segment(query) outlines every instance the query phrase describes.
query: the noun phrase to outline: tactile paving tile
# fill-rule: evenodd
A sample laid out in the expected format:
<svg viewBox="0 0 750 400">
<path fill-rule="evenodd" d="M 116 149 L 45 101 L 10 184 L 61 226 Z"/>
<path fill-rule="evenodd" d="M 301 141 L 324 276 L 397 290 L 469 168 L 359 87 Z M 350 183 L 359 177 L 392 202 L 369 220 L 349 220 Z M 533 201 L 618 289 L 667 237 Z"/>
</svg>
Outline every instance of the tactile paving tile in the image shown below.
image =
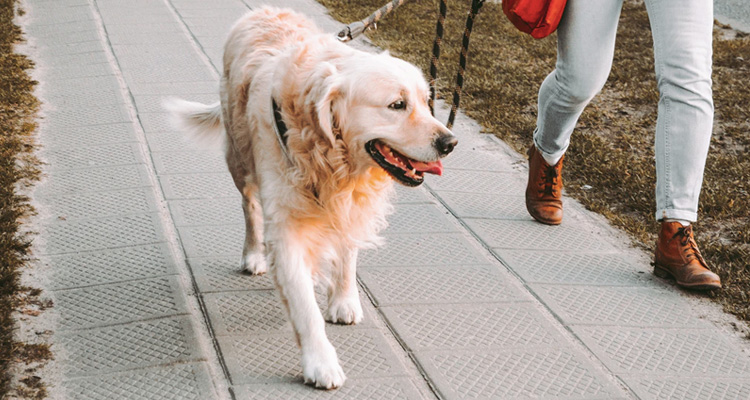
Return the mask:
<svg viewBox="0 0 750 400">
<path fill-rule="evenodd" d="M 137 245 L 154 243 L 165 240 L 162 230 L 161 223 L 157 215 L 153 214 L 142 214 L 119 217 L 113 217 L 89 220 L 65 221 L 48 226 L 43 236 L 45 240 L 44 245 L 44 254 L 50 255 Z"/>
<path fill-rule="evenodd" d="M 152 188 L 138 188 L 133 189 L 103 192 L 97 192 L 49 196 L 36 196 L 43 199 L 42 211 L 48 213 L 50 218 L 65 220 L 84 219 L 133 214 L 139 214 L 157 211 L 158 208 Z"/>
<path fill-rule="evenodd" d="M 411 350 L 452 350 L 478 348 L 516 348 L 525 346 L 530 347 L 552 345 L 560 341 L 561 337 L 554 329 L 530 303 L 489 303 L 487 304 L 464 304 L 385 307 L 380 308 L 399 336 Z"/>
<path fill-rule="evenodd" d="M 750 399 L 750 377 L 735 379 L 726 379 L 714 377 L 709 378 L 697 377 L 672 377 L 654 378 L 650 376 L 627 375 L 622 377 L 636 393 L 640 399 L 647 400 L 731 400 Z"/>
<path fill-rule="evenodd" d="M 139 148 L 136 144 L 126 143 L 120 143 L 118 144 L 93 146 L 89 147 L 80 147 L 49 151 L 45 152 L 44 157 L 46 160 L 45 170 L 55 170 L 98 167 L 137 164 L 143 163 L 143 157 Z"/>
<path fill-rule="evenodd" d="M 190 142 L 189 135 L 183 132 L 158 132 L 160 133 L 146 134 L 146 138 L 150 151 L 153 153 L 168 151 L 182 151 L 197 150 L 198 148 L 196 144 Z"/>
<path fill-rule="evenodd" d="M 175 82 L 188 82 L 204 80 L 213 78 L 207 68 L 200 62 L 195 62 L 189 65 L 185 64 L 180 65 L 170 64 L 163 64 L 157 68 L 135 65 L 131 65 L 125 68 L 123 73 L 124 77 L 127 82 L 161 82 L 168 80 Z M 164 42 L 154 42 L 141 45 L 147 51 L 155 44 L 159 44 Z M 169 43 L 171 45 L 179 45 L 181 42 L 174 41 Z"/>
<path fill-rule="evenodd" d="M 565 251 L 581 253 L 586 252 L 614 252 L 614 248 L 605 237 L 599 235 L 595 228 L 588 225 L 571 225 L 547 226 L 534 221 L 491 220 L 477 219 L 466 219 L 466 223 L 489 247 L 497 248 L 538 250 L 543 249 L 556 252 Z"/>
<path fill-rule="evenodd" d="M 174 221 L 177 226 L 244 224 L 244 214 L 242 210 L 242 200 L 237 198 L 221 198 L 217 199 L 208 199 L 188 200 L 170 201 L 170 208 Z"/>
<path fill-rule="evenodd" d="M 109 124 L 124 123 L 132 121 L 129 113 L 122 104 L 115 103 L 109 104 L 103 104 L 94 106 L 90 100 L 74 109 L 67 108 L 56 111 L 47 112 L 44 119 L 54 126 L 63 128 L 72 127 Z"/>
<path fill-rule="evenodd" d="M 185 252 L 189 257 L 206 257 L 236 255 L 238 260 L 241 256 L 245 237 L 245 224 L 240 225 L 220 226 L 180 227 L 178 229 Z"/>
<path fill-rule="evenodd" d="M 443 266 L 456 265 L 485 264 L 489 261 L 479 253 L 477 246 L 461 234 L 413 234 L 391 235 L 387 237 L 383 246 L 376 250 L 368 250 L 360 252 L 358 266 L 415 266 L 438 265 Z"/>
<path fill-rule="evenodd" d="M 573 351 L 551 347 L 540 347 L 533 350 L 501 351 L 478 350 L 470 352 L 417 352 L 417 357 L 428 373 L 444 399 L 499 399 L 522 398 L 549 399 L 612 399 L 621 396 L 608 382 L 607 378 L 596 372 L 583 355 Z"/>
<path fill-rule="evenodd" d="M 509 284 L 506 277 L 500 273 L 495 266 L 454 266 L 452 267 L 421 267 L 375 268 L 358 271 L 361 281 L 373 295 L 379 306 L 399 304 L 448 303 L 465 302 L 480 302 L 530 300 L 527 296 L 522 294 L 519 290 Z"/>
<path fill-rule="evenodd" d="M 259 400 L 264 399 L 275 400 L 284 399 L 307 400 L 338 399 L 379 400 L 423 400 L 424 398 L 407 378 L 394 378 L 376 379 L 347 379 L 342 387 L 332 391 L 323 391 L 301 383 L 289 384 L 280 383 L 276 384 L 272 383 L 234 386 L 234 389 L 238 399 L 254 399 Z"/>
<path fill-rule="evenodd" d="M 509 173 L 478 171 L 460 170 L 455 170 L 451 169 L 444 172 L 443 176 L 438 177 L 426 176 L 426 182 L 430 188 L 438 192 L 446 191 L 502 195 L 523 195 L 526 184 L 518 178 L 517 173 Z"/>
<path fill-rule="evenodd" d="M 525 200 L 523 196 L 508 196 L 454 192 L 440 192 L 439 196 L 443 201 L 458 217 L 498 219 L 510 219 L 527 220 L 531 219 L 525 207 Z"/>
<path fill-rule="evenodd" d="M 115 76 L 101 76 L 97 77 L 89 77 L 73 79 L 57 82 L 55 84 L 49 83 L 44 85 L 44 98 L 59 100 L 51 103 L 57 105 L 57 111 L 67 111 L 73 113 L 76 111 L 74 107 L 70 107 L 68 101 L 75 103 L 83 103 L 90 99 L 98 93 L 103 92 L 111 95 L 106 103 L 97 103 L 102 105 L 123 104 L 124 97 L 122 90 Z M 96 64 L 108 61 L 106 53 L 102 52 L 89 53 L 67 56 L 71 60 L 75 60 L 86 57 L 92 58 L 89 62 L 84 62 L 81 64 Z M 93 125 L 93 123 L 89 123 L 84 125 Z"/>
<path fill-rule="evenodd" d="M 406 187 L 395 183 L 395 194 L 393 197 L 393 203 L 398 204 L 421 203 L 432 203 L 436 202 L 435 198 L 423 188 L 419 187 L 416 188 Z"/>
<path fill-rule="evenodd" d="M 624 253 L 608 254 L 581 254 L 537 251 L 539 252 L 506 250 L 500 249 L 496 251 L 512 270 L 521 276 L 526 282 L 543 283 L 600 285 L 612 286 L 617 285 L 640 286 L 653 285 L 653 280 L 638 271 L 629 258 Z"/>
<path fill-rule="evenodd" d="M 607 328 L 599 327 L 595 328 L 573 327 L 574 331 L 580 336 L 585 344 L 615 373 L 646 373 L 650 374 L 710 376 L 723 377 L 747 377 L 750 373 L 750 358 L 711 329 L 678 330 L 651 328 L 629 328 L 617 327 Z"/>
<path fill-rule="evenodd" d="M 535 291 L 555 314 L 559 316 L 565 324 L 579 324 L 654 327 L 671 327 L 682 326 L 695 328 L 704 326 L 704 322 L 698 319 L 679 295 L 673 291 L 669 291 L 647 288 L 578 287 L 565 285 L 566 286 L 534 286 Z"/>
<path fill-rule="evenodd" d="M 45 46 L 44 49 L 45 56 L 54 57 L 77 54 L 83 54 L 93 52 L 102 51 L 103 46 L 99 38 L 92 34 L 88 37 L 90 40 L 83 41 L 73 41 L 67 42 L 61 40 L 59 44 L 54 46 Z M 56 41 L 48 40 L 44 40 L 44 44 L 52 44 Z M 60 35 L 61 39 L 64 35 Z"/>
<path fill-rule="evenodd" d="M 132 123 L 127 123 L 100 125 L 69 128 L 60 128 L 49 126 L 43 123 L 41 124 L 40 135 L 44 142 L 47 149 L 63 148 L 128 142 L 135 142 L 137 141 Z"/>
<path fill-rule="evenodd" d="M 108 63 L 97 63 L 99 64 L 94 64 L 71 66 L 57 66 L 46 69 L 43 76 L 51 81 L 91 77 L 110 76 L 114 76 L 111 65 Z"/>
<path fill-rule="evenodd" d="M 513 172 L 513 166 L 504 159 L 498 156 L 497 152 L 493 152 L 474 148 L 465 149 L 460 139 L 459 144 L 453 152 L 442 161 L 445 168 L 452 170 L 471 170 L 501 172 Z"/>
<path fill-rule="evenodd" d="M 293 335 L 290 331 L 287 335 L 254 335 L 219 337 L 218 339 L 234 384 L 270 382 L 271 381 L 301 381 L 300 351 L 297 346 Z M 382 335 L 381 331 L 348 327 L 332 326 L 327 324 L 327 336 L 336 349 L 340 363 L 347 377 L 351 378 L 380 377 L 406 375 L 405 370 Z"/>
<path fill-rule="evenodd" d="M 169 115 L 165 112 L 158 113 L 139 113 L 139 120 L 143 129 L 146 133 L 165 132 L 172 132 L 176 131 L 169 121 Z"/>
<path fill-rule="evenodd" d="M 81 378 L 62 382 L 65 398 L 81 400 L 109 400 L 113 399 L 142 400 L 205 400 L 217 397 L 212 388 L 211 378 L 204 364 L 192 363 L 156 368 L 152 368 L 123 373 L 106 375 L 90 378 Z"/>
<path fill-rule="evenodd" d="M 171 174 L 182 173 L 205 172 L 228 172 L 223 152 L 219 151 L 203 152 L 186 151 L 182 152 L 162 152 L 153 154 L 154 165 L 158 174 Z"/>
<path fill-rule="evenodd" d="M 146 168 L 142 165 L 123 166 L 63 171 L 52 171 L 47 174 L 47 178 L 42 184 L 37 186 L 37 194 L 44 196 L 56 194 L 60 195 L 74 193 L 97 192 L 151 186 Z"/>
<path fill-rule="evenodd" d="M 58 291 L 54 293 L 56 309 L 61 316 L 59 320 L 60 330 L 68 330 L 81 329 L 160 317 L 165 317 L 187 312 L 181 293 L 185 291 L 175 278 L 166 276 L 147 280 L 126 282 L 112 285 L 102 285 L 84 288 Z"/>
<path fill-rule="evenodd" d="M 259 275 L 253 276 L 241 270 L 240 265 L 240 255 L 232 257 L 194 258 L 187 259 L 190 265 L 199 288 L 202 293 L 238 290 L 274 289 L 274 284 L 269 274 Z"/>
<path fill-rule="evenodd" d="M 241 195 L 233 183 L 230 174 L 228 173 L 194 174 L 163 175 L 159 177 L 166 199 L 187 199 L 206 198 L 235 197 L 239 199 Z"/>
<path fill-rule="evenodd" d="M 149 366 L 173 364 L 179 362 L 193 361 L 203 357 L 200 353 L 201 346 L 195 341 L 190 319 L 185 318 L 168 318 L 63 334 L 58 335 L 57 343 L 62 349 L 59 354 L 63 355 L 59 360 L 65 378 L 95 375 Z"/>
<path fill-rule="evenodd" d="M 407 233 L 443 233 L 460 231 L 460 229 L 449 212 L 431 204 L 403 204 L 395 207 L 395 213 L 387 217 L 389 225 L 383 232 L 384 234 Z"/>
<path fill-rule="evenodd" d="M 50 285 L 52 289 L 56 289 L 80 287 L 152 277 L 171 274 L 176 274 L 174 262 L 166 244 L 128 247 L 116 249 L 100 250 L 93 252 L 81 252 L 69 255 L 49 257 L 43 259 L 51 272 Z"/>
</svg>

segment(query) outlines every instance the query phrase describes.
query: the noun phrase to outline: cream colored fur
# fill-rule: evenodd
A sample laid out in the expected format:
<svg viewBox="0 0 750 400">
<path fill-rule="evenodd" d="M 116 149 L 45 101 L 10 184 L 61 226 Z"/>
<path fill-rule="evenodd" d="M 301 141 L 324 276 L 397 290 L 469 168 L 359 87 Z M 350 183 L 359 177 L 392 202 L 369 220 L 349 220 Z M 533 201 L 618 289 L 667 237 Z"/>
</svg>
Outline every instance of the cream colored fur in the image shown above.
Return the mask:
<svg viewBox="0 0 750 400">
<path fill-rule="evenodd" d="M 241 266 L 255 275 L 266 273 L 268 265 L 290 319 L 302 352 L 302 366 L 305 382 L 327 389 L 341 386 L 345 379 L 334 348 L 325 336 L 324 321 L 316 303 L 313 284 L 317 282 L 327 286 L 328 304 L 325 319 L 333 323 L 352 324 L 360 322 L 363 316 L 356 281 L 356 262 L 358 249 L 372 247 L 382 242 L 377 232 L 386 226 L 385 216 L 392 210 L 389 199 L 393 190 L 393 178 L 375 163 L 365 149 L 365 143 L 378 138 L 409 157 L 425 161 L 437 160 L 441 155 L 435 148 L 436 135 L 451 133 L 431 115 L 427 106 L 427 86 L 421 72 L 412 65 L 387 55 L 362 52 L 338 42 L 332 34 L 323 34 L 306 18 L 289 10 L 263 8 L 247 14 L 235 24 L 226 42 L 220 104 L 209 106 L 175 99 L 167 105 L 181 128 L 209 136 L 226 132 L 226 159 L 234 182 L 242 194 L 247 229 Z M 288 129 L 287 140 L 291 162 L 285 158 L 273 130 L 272 97 L 278 102 Z M 398 100 L 406 101 L 408 109 L 398 111 L 388 107 Z"/>
</svg>

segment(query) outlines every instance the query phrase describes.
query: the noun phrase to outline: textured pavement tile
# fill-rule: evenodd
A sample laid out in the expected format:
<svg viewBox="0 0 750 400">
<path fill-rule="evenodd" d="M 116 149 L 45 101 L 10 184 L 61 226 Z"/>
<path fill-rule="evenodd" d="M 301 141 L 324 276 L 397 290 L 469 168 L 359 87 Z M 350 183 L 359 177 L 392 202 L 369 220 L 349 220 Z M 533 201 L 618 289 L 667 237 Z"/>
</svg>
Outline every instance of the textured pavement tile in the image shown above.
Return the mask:
<svg viewBox="0 0 750 400">
<path fill-rule="evenodd" d="M 198 144 L 191 142 L 189 136 L 182 132 L 157 132 L 159 133 L 145 134 L 149 149 L 153 153 L 161 152 L 188 151 L 194 151 L 198 149 Z"/>
<path fill-rule="evenodd" d="M 542 247 L 547 250 L 577 252 L 614 252 L 614 247 L 604 239 L 594 227 L 578 225 L 571 225 L 547 226 L 531 220 L 524 221 L 491 220 L 479 219 L 466 219 L 466 224 L 491 247 L 496 248 L 537 250 Z"/>
<path fill-rule="evenodd" d="M 467 351 L 433 351 L 417 352 L 417 357 L 445 399 L 498 399 L 521 398 L 548 399 L 613 399 L 622 396 L 607 378 L 593 368 L 586 356 L 575 351 L 551 347 L 538 347 L 532 350 L 503 351 L 497 350 L 490 352 L 485 350 Z"/>
<path fill-rule="evenodd" d="M 198 151 L 184 151 L 182 152 L 161 152 L 152 155 L 157 174 L 198 173 L 223 172 L 228 173 L 224 153 L 219 151 L 204 152 Z"/>
<path fill-rule="evenodd" d="M 647 400 L 731 400 L 750 399 L 750 377 L 741 378 L 693 377 L 661 377 L 634 375 L 626 375 L 621 377 L 633 389 L 640 399 Z"/>
<path fill-rule="evenodd" d="M 679 294 L 673 291 L 648 288 L 636 288 L 630 287 L 620 288 L 606 287 L 546 286 L 536 285 L 531 288 L 554 313 L 558 315 L 565 324 L 604 325 L 651 327 L 672 327 L 683 326 L 687 328 L 706 327 L 705 322 L 695 316 Z"/>
<path fill-rule="evenodd" d="M 475 146 L 465 147 L 463 141 L 459 138 L 459 144 L 453 152 L 442 161 L 445 168 L 449 170 L 469 170 L 499 172 L 515 172 L 512 165 L 498 156 L 497 151 L 488 151 Z"/>
<path fill-rule="evenodd" d="M 59 170 L 113 166 L 138 164 L 143 163 L 143 157 L 139 146 L 133 143 L 120 143 L 116 144 L 81 147 L 47 151 L 45 153 L 46 164 L 45 169 L 50 171 L 55 170 Z"/>
<path fill-rule="evenodd" d="M 573 331 L 581 337 L 583 341 L 600 360 L 612 371 L 617 374 L 630 373 L 646 373 L 654 375 L 661 375 L 713 377 L 750 377 L 750 357 L 731 344 L 714 330 L 694 329 L 625 328 L 621 327 L 573 327 Z"/>
<path fill-rule="evenodd" d="M 378 306 L 404 304 L 447 303 L 465 302 L 522 301 L 531 299 L 527 295 L 508 282 L 507 275 L 501 273 L 496 267 L 491 265 L 479 266 L 434 267 L 400 267 L 367 269 L 358 271 L 361 281 L 373 295 Z"/>
<path fill-rule="evenodd" d="M 42 234 L 44 241 L 43 254 L 51 255 L 138 245 L 160 242 L 165 240 L 161 222 L 157 214 L 141 214 L 118 217 L 111 217 L 88 220 L 62 221 L 47 227 L 46 232 Z"/>
<path fill-rule="evenodd" d="M 458 233 L 442 234 L 435 234 L 424 233 L 420 234 L 409 234 L 391 235 L 386 238 L 385 245 L 375 250 L 361 251 L 358 265 L 363 267 L 398 266 L 444 266 L 478 264 L 486 264 L 489 260 L 479 253 L 477 245 L 469 241 L 466 235 Z"/>
<path fill-rule="evenodd" d="M 438 192 L 444 191 L 502 195 L 520 195 L 524 193 L 526 184 L 518 178 L 517 173 L 492 172 L 484 171 L 458 170 L 446 170 L 443 175 L 439 177 L 427 176 L 425 180 L 430 188 Z"/>
<path fill-rule="evenodd" d="M 191 363 L 157 368 L 151 368 L 87 378 L 83 378 L 65 381 L 62 384 L 66 398 L 84 400 L 109 400 L 113 399 L 134 400 L 203 400 L 216 398 L 210 376 L 204 364 L 196 363 Z"/>
<path fill-rule="evenodd" d="M 526 282 L 535 283 L 596 285 L 613 286 L 617 285 L 632 286 L 654 286 L 654 281 L 650 274 L 646 274 L 639 270 L 626 255 L 621 253 L 605 254 L 569 253 L 536 251 L 526 251 L 497 249 L 496 252 L 503 261 Z"/>
<path fill-rule="evenodd" d="M 74 79 L 90 77 L 115 76 L 110 63 L 102 63 L 70 66 L 72 65 L 51 66 L 44 70 L 44 78 L 53 81 L 60 81 L 68 79 Z M 113 100 L 119 100 L 117 97 Z"/>
<path fill-rule="evenodd" d="M 43 200 L 44 205 L 38 208 L 43 215 L 39 216 L 48 223 L 52 220 L 64 220 L 87 219 L 148 213 L 158 211 L 158 205 L 152 188 L 145 187 L 140 188 L 101 192 L 95 192 L 47 196 L 36 196 Z"/>
<path fill-rule="evenodd" d="M 129 83 L 128 87 L 133 96 L 146 95 L 178 96 L 188 94 L 209 94 L 218 95 L 219 86 L 218 79 L 214 78 L 209 80 L 192 82 L 169 82 L 147 83 Z"/>
<path fill-rule="evenodd" d="M 437 201 L 423 188 L 412 188 L 397 184 L 395 186 L 395 195 L 393 199 L 394 204 L 423 203 L 433 203 Z"/>
<path fill-rule="evenodd" d="M 163 111 L 159 113 L 140 113 L 139 118 L 141 125 L 146 133 L 167 132 L 175 132 L 176 130 L 172 126 L 169 121 L 169 115 Z"/>
<path fill-rule="evenodd" d="M 525 207 L 525 201 L 523 196 L 505 196 L 489 194 L 478 194 L 459 192 L 440 192 L 439 196 L 444 203 L 454 212 L 457 217 L 464 218 L 508 219 L 529 220 L 531 219 Z"/>
<path fill-rule="evenodd" d="M 52 289 L 74 288 L 167 275 L 176 274 L 174 262 L 167 244 L 161 244 L 126 247 L 115 249 L 99 250 L 91 252 L 80 252 L 73 254 L 49 257 L 43 257 L 42 260 L 51 271 L 50 285 Z"/>
<path fill-rule="evenodd" d="M 83 146 L 91 146 L 100 144 L 107 145 L 118 143 L 137 142 L 133 123 L 122 123 L 118 124 L 101 125 L 82 127 L 62 128 L 43 124 L 40 132 L 40 136 L 44 142 L 46 150 L 69 148 L 75 148 Z"/>
<path fill-rule="evenodd" d="M 208 174 L 183 174 L 163 175 L 159 177 L 166 200 L 181 199 L 213 198 L 230 197 L 235 197 L 239 200 L 241 196 L 239 192 L 234 185 L 229 173 L 212 173 Z"/>
<path fill-rule="evenodd" d="M 549 346 L 561 342 L 562 338 L 549 321 L 545 319 L 532 303 L 486 303 L 484 304 L 466 304 L 416 305 L 380 308 L 401 339 L 414 351 L 431 350 L 461 350 L 483 348 L 509 349 L 523 347 Z"/>
<path fill-rule="evenodd" d="M 294 384 L 272 383 L 234 386 L 238 399 L 265 399 L 274 400 L 281 399 L 310 400 L 333 399 L 382 400 L 418 400 L 425 399 L 417 390 L 412 382 L 405 378 L 396 378 L 391 377 L 376 379 L 348 379 L 343 387 L 332 391 L 325 391 L 301 384 Z"/>
<path fill-rule="evenodd" d="M 459 226 L 448 212 L 435 205 L 429 204 L 403 204 L 395 207 L 395 213 L 387 217 L 389 225 L 382 233 L 386 234 L 413 233 L 440 233 L 457 232 L 461 230 Z"/>
<path fill-rule="evenodd" d="M 132 281 L 109 285 L 100 285 L 77 289 L 61 290 L 54 293 L 56 308 L 60 315 L 59 330 L 74 330 L 169 316 L 187 313 L 187 307 L 181 294 L 186 291 L 175 277 L 165 276 L 146 280 Z"/>
<path fill-rule="evenodd" d="M 242 200 L 237 198 L 229 198 L 184 200 L 175 200 L 170 202 L 170 209 L 176 226 L 178 226 L 244 224 L 244 214 L 242 210 Z"/>
<path fill-rule="evenodd" d="M 269 274 L 259 275 L 253 276 L 241 270 L 240 265 L 240 255 L 227 257 L 225 256 L 220 257 L 202 258 L 190 258 L 188 261 L 201 293 L 243 290 L 274 289 L 274 284 Z"/>
<path fill-rule="evenodd" d="M 178 229 L 179 233 L 185 252 L 190 258 L 195 257 L 208 257 L 236 255 L 239 261 L 241 255 L 245 236 L 245 226 L 243 225 L 219 226 L 179 227 Z"/>
<path fill-rule="evenodd" d="M 202 358 L 201 348 L 195 340 L 192 324 L 188 317 L 180 317 L 153 320 L 90 330 L 79 331 L 57 335 L 57 345 L 61 347 L 59 354 L 64 376 L 69 378 L 81 376 L 90 376 L 151 366 L 173 364 L 179 362 L 195 361 Z"/>
<path fill-rule="evenodd" d="M 48 173 L 48 179 L 37 186 L 37 195 L 44 196 L 94 192 L 100 192 L 151 186 L 150 178 L 147 169 L 141 165 L 129 165 L 127 166 L 105 167 L 64 171 L 52 171 Z"/>
<path fill-rule="evenodd" d="M 233 384 L 287 381 L 302 382 L 302 374 L 300 360 L 300 352 L 295 342 L 293 333 L 279 335 L 252 335 L 219 337 L 218 340 L 224 354 L 231 378 Z M 347 378 L 364 378 L 400 376 L 407 374 L 390 345 L 384 340 L 381 331 L 327 324 L 327 336 L 336 349 L 342 367 Z"/>
<path fill-rule="evenodd" d="M 128 111 L 119 103 L 94 106 L 84 106 L 74 110 L 69 109 L 48 112 L 44 119 L 53 125 L 61 128 L 122 123 L 131 121 L 131 117 Z M 90 105 L 90 100 L 86 100 L 86 104 Z M 76 101 L 71 98 L 71 102 Z"/>
</svg>

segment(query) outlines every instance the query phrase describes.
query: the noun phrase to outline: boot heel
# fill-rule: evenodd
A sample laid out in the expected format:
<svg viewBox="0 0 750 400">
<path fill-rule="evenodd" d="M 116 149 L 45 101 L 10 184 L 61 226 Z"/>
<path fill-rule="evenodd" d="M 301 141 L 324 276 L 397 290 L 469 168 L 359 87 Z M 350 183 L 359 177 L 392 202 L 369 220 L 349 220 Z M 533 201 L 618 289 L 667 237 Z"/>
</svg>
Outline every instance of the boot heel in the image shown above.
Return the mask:
<svg viewBox="0 0 750 400">
<path fill-rule="evenodd" d="M 663 279 L 667 279 L 672 278 L 671 274 L 657 265 L 654 265 L 654 272 L 653 270 L 654 275 Z"/>
</svg>

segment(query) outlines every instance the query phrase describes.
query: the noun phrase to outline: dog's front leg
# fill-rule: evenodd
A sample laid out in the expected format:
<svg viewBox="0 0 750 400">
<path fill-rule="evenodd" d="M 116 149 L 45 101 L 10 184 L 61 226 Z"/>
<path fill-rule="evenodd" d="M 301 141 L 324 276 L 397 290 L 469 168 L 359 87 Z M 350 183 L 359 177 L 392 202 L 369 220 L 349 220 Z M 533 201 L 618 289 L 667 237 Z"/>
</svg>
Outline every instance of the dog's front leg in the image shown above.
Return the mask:
<svg viewBox="0 0 750 400">
<path fill-rule="evenodd" d="M 270 241 L 269 255 L 272 262 L 271 266 L 274 279 L 292 324 L 298 344 L 301 348 L 302 357 L 301 361 L 305 383 L 313 384 L 315 387 L 329 389 L 340 387 L 344 382 L 346 378 L 339 364 L 336 352 L 326 336 L 325 329 L 325 323 L 318 307 L 315 297 L 310 260 L 306 260 L 305 254 L 310 254 L 306 246 L 288 239 Z"/>
<path fill-rule="evenodd" d="M 333 262 L 331 274 L 331 283 L 328 289 L 328 308 L 326 312 L 326 320 L 333 323 L 346 324 L 356 324 L 362 321 L 363 317 L 363 312 L 360 301 L 356 278 L 356 265 L 358 249 L 345 248 L 340 250 L 338 259 Z"/>
</svg>

